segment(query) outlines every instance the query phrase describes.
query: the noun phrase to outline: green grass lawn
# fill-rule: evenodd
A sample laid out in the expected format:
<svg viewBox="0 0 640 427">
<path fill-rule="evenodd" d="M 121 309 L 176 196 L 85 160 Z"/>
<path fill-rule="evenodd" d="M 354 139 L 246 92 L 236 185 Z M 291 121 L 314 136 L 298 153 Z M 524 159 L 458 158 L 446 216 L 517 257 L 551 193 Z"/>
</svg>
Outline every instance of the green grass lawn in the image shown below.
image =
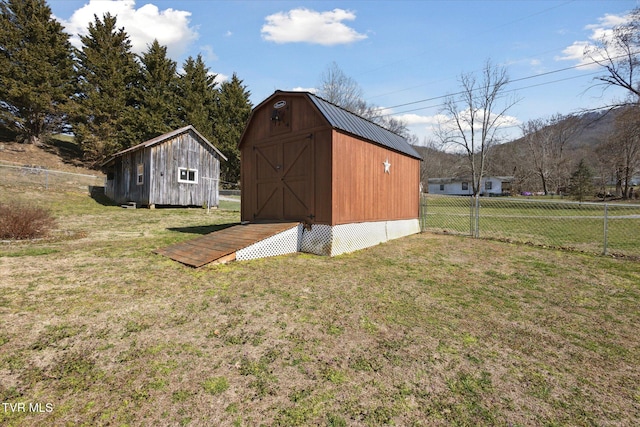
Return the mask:
<svg viewBox="0 0 640 427">
<path fill-rule="evenodd" d="M 49 238 L 35 242 L 0 242 L 0 399 L 0 425 L 311 425 L 344 426 L 411 425 L 417 426 L 482 425 L 634 425 L 640 414 L 640 262 L 460 236 L 424 233 L 333 258 L 299 254 L 192 269 L 152 253 L 154 249 L 203 234 L 220 224 L 239 221 L 239 205 L 234 201 L 208 214 L 204 209 L 123 209 L 102 204 L 80 192 L 61 193 L 0 187 L 0 200 L 23 199 L 52 210 L 59 226 Z"/>
</svg>

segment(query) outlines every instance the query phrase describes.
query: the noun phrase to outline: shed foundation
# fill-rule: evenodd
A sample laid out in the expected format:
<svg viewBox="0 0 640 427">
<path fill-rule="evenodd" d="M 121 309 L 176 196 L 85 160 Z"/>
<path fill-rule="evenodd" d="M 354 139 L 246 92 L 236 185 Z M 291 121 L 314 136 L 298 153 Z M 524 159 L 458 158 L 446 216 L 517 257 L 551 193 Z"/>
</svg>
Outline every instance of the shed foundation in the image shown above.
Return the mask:
<svg viewBox="0 0 640 427">
<path fill-rule="evenodd" d="M 247 260 L 300 252 L 326 256 L 334 256 L 359 250 L 402 237 L 421 232 L 418 218 L 409 220 L 385 221 L 354 223 L 333 226 L 318 224 L 312 225 L 310 229 L 301 224 L 237 251 L 236 260 Z"/>
</svg>

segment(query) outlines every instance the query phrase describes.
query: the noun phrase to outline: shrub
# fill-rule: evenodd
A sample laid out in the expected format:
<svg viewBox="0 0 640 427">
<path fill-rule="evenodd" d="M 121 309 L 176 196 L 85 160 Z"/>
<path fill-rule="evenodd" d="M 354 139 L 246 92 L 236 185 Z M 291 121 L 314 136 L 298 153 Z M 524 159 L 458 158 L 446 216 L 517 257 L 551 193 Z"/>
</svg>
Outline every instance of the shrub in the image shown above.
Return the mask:
<svg viewBox="0 0 640 427">
<path fill-rule="evenodd" d="M 55 220 L 49 211 L 43 208 L 32 206 L 26 204 L 12 202 L 14 203 L 0 203 L 0 239 L 14 239 L 16 240 L 37 238 L 46 236 L 55 225 Z"/>
</svg>

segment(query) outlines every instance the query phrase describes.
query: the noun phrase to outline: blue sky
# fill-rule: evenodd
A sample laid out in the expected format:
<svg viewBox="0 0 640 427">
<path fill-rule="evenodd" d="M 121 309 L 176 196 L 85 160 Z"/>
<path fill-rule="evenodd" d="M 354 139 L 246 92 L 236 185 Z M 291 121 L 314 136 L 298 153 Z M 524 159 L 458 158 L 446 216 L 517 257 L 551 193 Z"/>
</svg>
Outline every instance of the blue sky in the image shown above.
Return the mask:
<svg viewBox="0 0 640 427">
<path fill-rule="evenodd" d="M 458 91 L 460 74 L 479 72 L 487 60 L 506 68 L 512 82 L 508 87 L 522 100 L 509 110 L 511 136 L 519 136 L 518 124 L 531 119 L 547 118 L 556 113 L 568 114 L 605 105 L 624 96 L 623 91 L 595 88 L 593 77 L 603 74 L 601 69 L 587 66 L 572 68 L 583 63 L 582 52 L 585 46 L 623 20 L 626 13 L 640 4 L 634 0 L 472 1 L 225 1 L 153 0 L 147 1 L 47 0 L 54 14 L 77 42 L 77 34 L 83 32 L 96 13 L 99 17 L 109 10 L 130 35 L 135 51 L 141 53 L 155 37 L 169 48 L 169 55 L 181 65 L 186 58 L 201 53 L 208 67 L 222 79 L 236 73 L 251 93 L 251 99 L 255 106 L 276 90 L 312 90 L 318 86 L 322 74 L 333 61 L 362 87 L 365 100 L 406 121 L 421 142 L 431 135 L 430 131 L 440 111 L 441 97 Z"/>
</svg>

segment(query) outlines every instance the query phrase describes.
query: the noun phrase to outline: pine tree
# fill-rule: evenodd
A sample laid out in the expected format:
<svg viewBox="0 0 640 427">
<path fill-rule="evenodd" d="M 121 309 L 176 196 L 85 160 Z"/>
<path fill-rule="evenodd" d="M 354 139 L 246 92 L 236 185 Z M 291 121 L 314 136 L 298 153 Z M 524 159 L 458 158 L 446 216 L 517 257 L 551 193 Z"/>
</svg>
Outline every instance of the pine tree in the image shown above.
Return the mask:
<svg viewBox="0 0 640 427">
<path fill-rule="evenodd" d="M 209 74 L 209 70 L 203 62 L 201 55 L 194 59 L 190 56 L 184 63 L 184 74 L 179 76 L 180 119 L 186 125 L 192 125 L 204 136 L 215 145 L 213 130 L 212 118 L 214 102 L 216 98 L 216 84 L 215 79 L 216 75 Z"/>
<path fill-rule="evenodd" d="M 52 18 L 51 10 L 44 0 L 1 0 L 0 5 L 0 125 L 17 132 L 20 138 L 31 143 L 37 143 L 48 134 L 61 130 L 64 124 L 65 110 L 74 91 L 74 77 L 72 51 L 68 35 L 64 33 L 62 25 Z"/>
<path fill-rule="evenodd" d="M 217 142 L 217 147 L 229 160 L 221 163 L 221 180 L 237 184 L 240 178 L 240 159 L 238 147 L 238 143 L 252 109 L 252 105 L 249 99 L 250 95 L 243 83 L 234 72 L 231 81 L 224 81 L 220 86 L 219 95 L 215 104 L 213 121 L 214 125 L 214 132 Z"/>
<path fill-rule="evenodd" d="M 177 94 L 178 84 L 176 69 L 176 62 L 167 57 L 167 47 L 161 45 L 156 39 L 141 57 L 142 70 L 140 99 L 141 103 L 140 108 L 140 132 L 144 141 L 179 127 L 181 123 L 178 116 L 179 107 Z"/>
<path fill-rule="evenodd" d="M 86 159 L 98 163 L 110 154 L 131 146 L 141 141 L 138 130 L 139 117 L 137 111 L 140 68 L 131 49 L 131 43 L 127 34 L 123 28 L 116 29 L 116 17 L 106 13 L 101 21 L 96 15 L 94 22 L 89 24 L 88 35 L 81 37 L 83 46 L 78 54 L 79 60 L 80 90 L 74 120 L 74 131 L 77 141 L 82 145 Z"/>
<path fill-rule="evenodd" d="M 579 163 L 576 169 L 571 176 L 570 181 L 570 194 L 580 202 L 584 201 L 587 196 L 594 194 L 593 179 L 593 174 L 591 170 L 587 165 L 583 158 Z"/>
</svg>

